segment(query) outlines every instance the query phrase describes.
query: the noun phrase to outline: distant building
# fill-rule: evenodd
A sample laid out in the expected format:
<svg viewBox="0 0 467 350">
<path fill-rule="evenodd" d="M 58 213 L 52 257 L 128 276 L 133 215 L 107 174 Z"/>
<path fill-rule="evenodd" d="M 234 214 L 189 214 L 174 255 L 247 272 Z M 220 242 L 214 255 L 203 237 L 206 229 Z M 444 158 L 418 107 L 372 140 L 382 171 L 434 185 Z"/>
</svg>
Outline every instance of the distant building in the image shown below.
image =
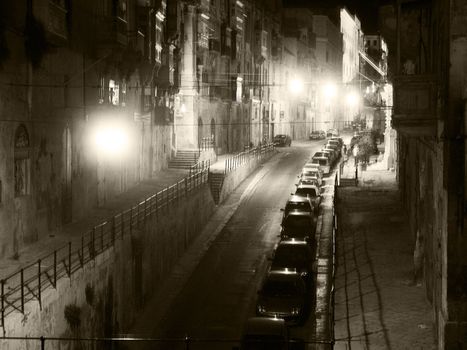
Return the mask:
<svg viewBox="0 0 467 350">
<path fill-rule="evenodd" d="M 341 92 L 341 97 L 344 107 L 340 127 L 348 125 L 360 114 L 361 96 L 360 92 L 361 88 L 360 83 L 360 58 L 359 51 L 363 50 L 363 34 L 360 21 L 356 15 L 351 15 L 344 7 L 340 11 L 340 26 L 343 37 L 342 81 L 343 85 Z"/>
<path fill-rule="evenodd" d="M 343 48 L 342 35 L 339 28 L 325 15 L 313 15 L 313 29 L 316 39 L 316 44 L 315 53 L 317 61 L 316 79 L 317 83 L 314 91 L 316 107 L 316 118 L 314 122 L 314 130 L 323 130 L 338 126 L 338 122 L 341 113 L 340 104 L 335 102 L 338 96 L 326 96 L 326 88 L 327 84 L 332 84 L 337 87 L 341 85 L 342 77 L 343 55 Z"/>
</svg>

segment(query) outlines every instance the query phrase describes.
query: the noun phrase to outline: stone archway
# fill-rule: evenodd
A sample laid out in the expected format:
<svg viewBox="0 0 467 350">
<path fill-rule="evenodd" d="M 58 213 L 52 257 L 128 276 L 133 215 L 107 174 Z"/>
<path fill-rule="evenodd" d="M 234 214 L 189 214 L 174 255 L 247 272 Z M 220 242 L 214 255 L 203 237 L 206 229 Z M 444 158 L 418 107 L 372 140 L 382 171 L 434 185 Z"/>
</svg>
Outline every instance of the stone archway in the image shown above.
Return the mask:
<svg viewBox="0 0 467 350">
<path fill-rule="evenodd" d="M 198 146 L 197 144 L 198 149 L 201 148 L 202 144 L 203 136 L 203 122 L 200 116 L 198 119 Z"/>
<path fill-rule="evenodd" d="M 215 124 L 214 118 L 211 119 L 210 130 L 210 134 L 212 146 L 215 147 L 216 143 L 216 122 Z"/>
</svg>

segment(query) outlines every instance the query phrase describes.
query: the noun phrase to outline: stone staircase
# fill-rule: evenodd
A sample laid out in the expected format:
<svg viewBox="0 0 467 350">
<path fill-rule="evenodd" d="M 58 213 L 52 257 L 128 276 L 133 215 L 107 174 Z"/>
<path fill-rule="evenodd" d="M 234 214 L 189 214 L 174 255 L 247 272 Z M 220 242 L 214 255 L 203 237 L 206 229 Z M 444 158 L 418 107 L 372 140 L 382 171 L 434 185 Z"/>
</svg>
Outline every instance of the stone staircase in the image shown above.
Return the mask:
<svg viewBox="0 0 467 350">
<path fill-rule="evenodd" d="M 185 150 L 178 150 L 175 157 L 169 161 L 168 166 L 170 168 L 182 169 L 186 169 L 188 170 L 192 166 L 198 161 L 199 154 L 198 150 L 192 149 L 189 149 Z"/>
<path fill-rule="evenodd" d="M 214 172 L 210 172 L 209 175 L 209 181 L 211 193 L 216 204 L 219 204 L 220 194 L 222 187 L 224 179 L 224 173 Z"/>
</svg>

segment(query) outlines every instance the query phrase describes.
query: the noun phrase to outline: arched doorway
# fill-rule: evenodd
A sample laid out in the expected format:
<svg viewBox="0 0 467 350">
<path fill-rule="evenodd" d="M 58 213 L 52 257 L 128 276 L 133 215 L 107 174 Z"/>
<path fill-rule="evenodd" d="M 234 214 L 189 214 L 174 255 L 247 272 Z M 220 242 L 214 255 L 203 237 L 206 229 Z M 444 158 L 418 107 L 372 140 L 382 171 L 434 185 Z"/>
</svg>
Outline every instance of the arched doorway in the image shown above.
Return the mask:
<svg viewBox="0 0 467 350">
<path fill-rule="evenodd" d="M 216 127 L 214 119 L 212 117 L 211 121 L 210 130 L 211 144 L 213 148 L 215 148 L 216 142 Z"/>
<path fill-rule="evenodd" d="M 200 149 L 202 147 L 203 133 L 203 123 L 201 118 L 199 116 L 198 121 L 198 148 Z"/>
<path fill-rule="evenodd" d="M 29 148 L 30 146 L 29 135 L 25 126 L 22 123 L 16 130 L 15 134 L 14 145 L 14 162 L 15 170 L 14 168 L 15 190 L 15 197 L 26 195 L 30 194 L 30 161 Z"/>
</svg>

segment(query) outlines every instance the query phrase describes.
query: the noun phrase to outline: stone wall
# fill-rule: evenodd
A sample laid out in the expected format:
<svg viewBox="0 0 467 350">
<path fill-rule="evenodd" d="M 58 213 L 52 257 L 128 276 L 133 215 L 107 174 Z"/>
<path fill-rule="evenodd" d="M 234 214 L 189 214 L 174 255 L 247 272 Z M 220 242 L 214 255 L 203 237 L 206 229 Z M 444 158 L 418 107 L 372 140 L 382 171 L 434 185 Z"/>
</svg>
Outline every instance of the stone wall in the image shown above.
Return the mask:
<svg viewBox="0 0 467 350">
<path fill-rule="evenodd" d="M 114 245 L 96 257 L 69 278 L 65 277 L 59 280 L 55 290 L 50 285 L 42 290 L 42 311 L 37 301 L 26 302 L 24 314 L 16 312 L 8 316 L 5 321 L 6 336 L 53 337 L 99 337 L 115 335 L 128 330 L 140 311 L 170 273 L 174 265 L 201 231 L 213 212 L 214 206 L 208 183 L 188 197 L 154 215 L 131 234 L 117 240 Z M 0 341 L 0 348 L 5 350 L 33 348 L 39 348 L 39 342 L 29 341 Z M 73 348 L 65 341 L 46 341 L 46 349 Z M 87 341 L 83 341 L 78 346 L 85 346 Z"/>
<path fill-rule="evenodd" d="M 276 153 L 273 150 L 269 155 L 265 154 L 264 158 L 252 158 L 247 162 L 235 169 L 227 173 L 224 177 L 223 183 L 219 197 L 219 203 L 222 203 L 232 191 L 244 181 L 261 163 L 268 159 Z"/>
</svg>

